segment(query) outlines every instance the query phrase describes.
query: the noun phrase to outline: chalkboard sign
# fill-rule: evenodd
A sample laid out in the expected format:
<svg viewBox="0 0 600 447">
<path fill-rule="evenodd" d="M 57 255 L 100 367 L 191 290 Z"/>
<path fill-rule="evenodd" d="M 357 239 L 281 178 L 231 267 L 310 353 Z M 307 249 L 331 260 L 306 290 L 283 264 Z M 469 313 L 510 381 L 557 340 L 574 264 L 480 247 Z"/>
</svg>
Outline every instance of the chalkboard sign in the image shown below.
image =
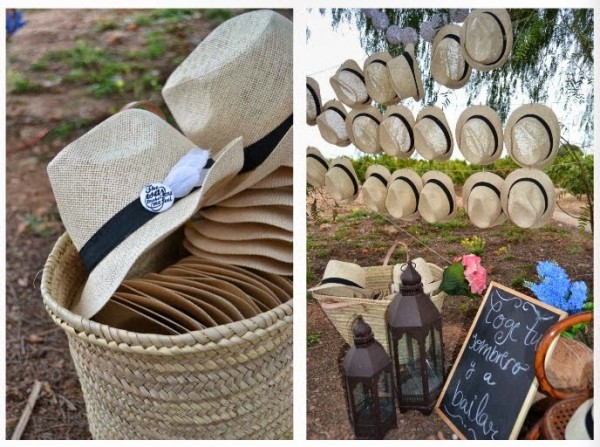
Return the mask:
<svg viewBox="0 0 600 447">
<path fill-rule="evenodd" d="M 488 289 L 460 352 L 455 362 L 436 405 L 436 411 L 458 436 L 464 439 L 516 439 L 526 414 L 537 389 L 534 367 L 534 358 L 538 343 L 551 325 L 566 316 L 564 312 L 492 281 Z"/>
</svg>

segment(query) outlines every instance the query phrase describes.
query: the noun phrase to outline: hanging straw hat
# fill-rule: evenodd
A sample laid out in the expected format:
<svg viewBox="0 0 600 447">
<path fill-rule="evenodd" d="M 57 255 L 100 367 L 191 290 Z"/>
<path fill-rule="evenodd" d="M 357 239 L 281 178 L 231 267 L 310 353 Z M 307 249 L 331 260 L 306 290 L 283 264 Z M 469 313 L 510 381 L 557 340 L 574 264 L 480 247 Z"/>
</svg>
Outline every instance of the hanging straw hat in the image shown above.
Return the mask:
<svg viewBox="0 0 600 447">
<path fill-rule="evenodd" d="M 535 169 L 517 169 L 507 176 L 501 189 L 501 201 L 504 212 L 514 224 L 522 228 L 538 228 L 546 224 L 552 217 L 554 211 L 556 199 L 554 186 L 551 179 L 542 171 Z"/>
<path fill-rule="evenodd" d="M 258 141 L 293 114 L 293 26 L 290 20 L 272 10 L 256 10 L 235 17 L 225 22 L 210 33 L 170 76 L 162 90 L 162 94 L 177 123 L 185 135 L 200 147 L 210 149 L 213 157 L 226 143 L 242 135 L 244 145 L 250 145 Z"/>
<path fill-rule="evenodd" d="M 319 114 L 320 116 L 322 104 L 321 103 L 320 90 L 317 81 L 310 77 L 306 77 L 306 103 L 307 101 L 306 120 L 307 124 L 312 126 L 316 125 L 316 119 Z"/>
<path fill-rule="evenodd" d="M 457 211 L 457 206 L 454 187 L 452 180 L 444 173 L 437 171 L 429 171 L 422 176 L 423 186 L 421 191 L 418 209 L 419 213 L 423 219 L 430 223 L 444 222 L 452 219 L 455 215 Z"/>
<path fill-rule="evenodd" d="M 457 122 L 455 135 L 457 144 L 461 152 L 467 161 L 474 164 L 486 165 L 490 164 L 499 159 L 502 153 L 503 145 L 503 140 L 502 123 L 497 113 L 491 107 L 478 105 L 469 107 L 462 112 Z"/>
<path fill-rule="evenodd" d="M 373 291 L 366 288 L 366 275 L 364 269 L 359 265 L 352 263 L 335 260 L 330 260 L 326 267 L 321 281 L 318 286 L 309 289 L 310 292 L 317 292 L 322 295 L 341 296 L 346 296 L 353 295 L 359 297 L 363 297 L 372 295 Z"/>
<path fill-rule="evenodd" d="M 325 175 L 329 169 L 329 164 L 317 148 L 308 146 L 307 151 L 306 159 L 307 179 L 307 183 L 316 188 L 325 185 Z"/>
<path fill-rule="evenodd" d="M 404 53 L 394 58 L 387 63 L 391 84 L 399 99 L 403 99 L 412 98 L 416 101 L 420 101 L 423 95 L 423 90 L 422 76 L 415 57 L 413 44 L 408 44 L 405 49 Z"/>
<path fill-rule="evenodd" d="M 541 104 L 522 105 L 511 114 L 507 122 L 504 134 L 504 141 L 509 155 L 519 166 L 541 169 L 551 164 L 558 152 L 560 141 L 560 128 L 558 120 L 551 108 Z"/>
<path fill-rule="evenodd" d="M 388 190 L 385 203 L 386 208 L 391 216 L 398 219 L 413 219 L 418 216 L 418 211 L 419 199 L 423 184 L 421 177 L 411 169 L 399 169 L 392 174 L 388 182 Z"/>
<path fill-rule="evenodd" d="M 415 122 L 412 112 L 407 108 L 401 105 L 395 105 L 387 108 L 382 121 L 379 127 L 379 140 L 382 150 L 388 154 L 400 158 L 409 158 L 415 150 L 414 140 L 414 132 L 413 130 Z"/>
<path fill-rule="evenodd" d="M 347 106 L 353 109 L 363 109 L 371 106 L 371 99 L 368 93 L 363 73 L 359 65 L 353 60 L 350 59 L 345 61 L 330 79 L 330 83 L 338 99 Z"/>
<path fill-rule="evenodd" d="M 422 109 L 417 116 L 414 128 L 415 134 L 415 146 L 418 153 L 426 160 L 447 160 L 451 157 L 454 143 L 451 130 L 442 109 L 434 106 L 429 106 Z"/>
<path fill-rule="evenodd" d="M 437 33 L 433 41 L 431 53 L 431 63 L 430 68 L 433 79 L 440 84 L 449 88 L 454 89 L 462 88 L 469 80 L 472 70 L 471 66 L 466 62 L 462 54 L 459 35 L 461 26 L 453 24 L 449 24 L 442 27 Z"/>
<path fill-rule="evenodd" d="M 374 164 L 367 168 L 365 175 L 365 181 L 362 186 L 363 199 L 364 203 L 369 210 L 376 212 L 385 211 L 385 201 L 387 194 L 388 181 L 390 177 L 390 172 L 385 166 Z"/>
<path fill-rule="evenodd" d="M 363 66 L 363 70 L 367 91 L 369 95 L 373 100 L 382 105 L 389 105 L 397 103 L 399 100 L 391 84 L 387 64 L 392 58 L 388 52 L 378 52 L 367 58 Z"/>
<path fill-rule="evenodd" d="M 513 45 L 512 24 L 507 9 L 473 9 L 460 28 L 459 36 L 464 59 L 473 68 L 480 71 L 488 71 L 502 66 L 507 61 Z"/>
<path fill-rule="evenodd" d="M 355 172 L 351 161 L 346 157 L 339 157 L 332 160 L 330 168 L 325 177 L 325 185 L 330 194 L 338 204 L 348 202 L 355 200 L 359 192 L 359 182 Z"/>
<path fill-rule="evenodd" d="M 107 119 L 61 151 L 48 166 L 48 173 L 64 225 L 80 255 L 89 275 L 80 297 L 71 310 L 87 318 L 91 317 L 106 303 L 138 258 L 178 228 L 197 211 L 204 195 L 209 195 L 221 188 L 225 180 L 231 181 L 248 173 L 255 173 L 260 177 L 264 161 L 263 154 L 269 154 L 280 142 L 287 130 L 282 129 L 268 138 L 268 147 L 263 144 L 259 152 L 248 152 L 256 147 L 243 148 L 241 138 L 236 139 L 224 148 L 212 166 L 208 151 L 196 150 L 205 158 L 197 160 L 194 167 L 204 179 L 202 188 L 193 190 L 178 200 L 172 200 L 176 194 L 164 186 L 172 169 L 195 145 L 156 115 L 142 110 L 126 110 Z M 168 184 L 177 190 L 178 180 Z"/>
<path fill-rule="evenodd" d="M 347 111 L 341 102 L 336 100 L 330 100 L 324 104 L 321 114 L 316 119 L 319 131 L 322 137 L 328 142 L 337 146 L 344 147 L 349 145 L 350 141 L 345 122 L 347 115 Z"/>
<path fill-rule="evenodd" d="M 379 125 L 382 120 L 382 115 L 376 108 L 372 106 L 366 109 L 350 111 L 346 119 L 346 127 L 351 142 L 360 150 L 366 153 L 372 154 L 381 152 L 381 148 L 379 144 Z"/>
<path fill-rule="evenodd" d="M 507 220 L 507 216 L 503 211 L 501 201 L 501 191 L 504 180 L 499 176 L 490 172 L 479 172 L 472 175 L 465 181 L 462 192 L 462 202 L 472 223 L 479 228 L 486 228 L 502 224 Z"/>
</svg>

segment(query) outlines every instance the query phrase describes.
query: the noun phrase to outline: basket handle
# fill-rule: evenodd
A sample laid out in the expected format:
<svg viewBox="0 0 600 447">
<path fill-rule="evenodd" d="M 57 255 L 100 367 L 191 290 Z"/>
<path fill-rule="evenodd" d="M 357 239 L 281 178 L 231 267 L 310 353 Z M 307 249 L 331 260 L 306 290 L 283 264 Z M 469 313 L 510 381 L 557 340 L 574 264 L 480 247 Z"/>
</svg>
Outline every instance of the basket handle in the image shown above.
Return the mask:
<svg viewBox="0 0 600 447">
<path fill-rule="evenodd" d="M 535 372 L 539 385 L 541 391 L 555 399 L 564 399 L 574 397 L 590 397 L 592 390 L 588 388 L 584 390 L 576 391 L 572 391 L 554 388 L 548 380 L 545 369 L 545 361 L 548 350 L 554 339 L 564 330 L 576 324 L 593 321 L 593 311 L 587 311 L 571 315 L 564 319 L 559 321 L 550 327 L 541 340 L 535 356 L 534 364 Z"/>
<path fill-rule="evenodd" d="M 382 265 L 387 266 L 391 257 L 395 251 L 398 245 L 399 245 L 403 246 L 406 252 L 407 260 L 408 263 L 409 259 L 409 249 L 407 244 L 402 241 L 398 240 L 396 240 L 392 245 L 388 251 L 385 257 Z"/>
<path fill-rule="evenodd" d="M 145 110 L 155 114 L 161 118 L 166 121 L 166 117 L 161 110 L 157 105 L 150 101 L 134 101 L 122 106 L 121 110 L 135 109 L 137 108 Z"/>
<path fill-rule="evenodd" d="M 328 301 L 326 302 L 321 302 L 320 304 L 323 309 L 329 310 L 343 308 L 354 306 L 361 303 L 346 302 L 342 302 Z"/>
</svg>

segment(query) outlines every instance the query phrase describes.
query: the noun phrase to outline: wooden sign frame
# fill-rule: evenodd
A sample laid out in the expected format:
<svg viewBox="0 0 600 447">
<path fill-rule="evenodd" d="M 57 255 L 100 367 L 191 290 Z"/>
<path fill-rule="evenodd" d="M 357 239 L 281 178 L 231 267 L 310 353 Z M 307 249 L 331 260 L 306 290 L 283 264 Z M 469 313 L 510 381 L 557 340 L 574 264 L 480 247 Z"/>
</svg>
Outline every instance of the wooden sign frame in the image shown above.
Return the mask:
<svg viewBox="0 0 600 447">
<path fill-rule="evenodd" d="M 468 439 L 462 432 L 446 415 L 440 408 L 448 387 L 461 360 L 477 323 L 489 298 L 490 293 L 494 287 L 509 293 L 515 296 L 558 315 L 558 322 L 566 317 L 567 313 L 552 306 L 546 304 L 539 300 L 527 296 L 521 293 L 496 282 L 492 281 L 489 285 L 485 295 L 475 316 L 471 326 L 466 336 L 461 349 L 446 379 L 444 386 L 436 403 L 435 408 L 436 412 L 447 425 L 451 428 L 454 433 L 462 439 L 466 440 Z M 528 411 L 535 396 L 538 386 L 538 380 L 534 377 L 532 384 L 527 393 L 514 424 L 509 437 L 510 440 L 516 439 L 518 435 Z M 550 355 L 557 340 L 556 339 L 548 351 Z"/>
</svg>

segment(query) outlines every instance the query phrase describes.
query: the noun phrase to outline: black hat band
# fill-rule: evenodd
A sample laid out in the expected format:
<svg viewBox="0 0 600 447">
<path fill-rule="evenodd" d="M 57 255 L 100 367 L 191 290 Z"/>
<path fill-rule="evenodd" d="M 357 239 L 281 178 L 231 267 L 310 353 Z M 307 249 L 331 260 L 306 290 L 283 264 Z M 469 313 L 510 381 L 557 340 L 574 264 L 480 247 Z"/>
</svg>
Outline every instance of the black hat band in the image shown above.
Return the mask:
<svg viewBox="0 0 600 447">
<path fill-rule="evenodd" d="M 448 130 L 441 120 L 435 116 L 430 114 L 429 114 L 422 116 L 422 120 L 423 119 L 427 118 L 435 122 L 437 125 L 442 131 L 446 140 L 447 148 L 445 152 L 443 153 L 445 154 L 449 152 L 451 148 L 451 137 Z"/>
<path fill-rule="evenodd" d="M 399 176 L 394 179 L 394 182 L 398 180 L 401 180 L 408 184 L 412 190 L 416 199 L 415 209 L 414 209 L 413 213 L 417 211 L 420 197 L 419 192 L 416 186 L 412 181 L 412 180 L 407 177 L 403 176 Z"/>
<path fill-rule="evenodd" d="M 431 183 L 435 184 L 440 187 L 446 196 L 448 201 L 450 210 L 449 211 L 448 215 L 452 214 L 454 210 L 454 201 L 451 194 L 449 190 L 443 182 L 437 179 L 429 179 L 426 183 L 426 184 Z"/>
<path fill-rule="evenodd" d="M 540 190 L 543 196 L 545 205 L 544 208 L 544 212 L 545 214 L 548 209 L 549 203 L 548 196 L 545 189 L 541 183 L 535 179 L 531 178 L 521 178 L 517 180 L 510 186 L 508 193 L 510 196 L 510 192 L 514 186 L 518 183 L 525 182 L 529 182 L 535 184 Z"/>
<path fill-rule="evenodd" d="M 333 168 L 337 167 L 343 170 L 348 176 L 352 182 L 354 191 L 352 195 L 356 195 L 358 192 L 358 185 L 357 181 L 355 177 L 350 170 L 349 168 L 344 165 L 339 163 L 333 166 Z"/>
<path fill-rule="evenodd" d="M 307 154 L 307 158 L 311 158 L 316 160 L 317 161 L 327 170 L 329 170 L 329 166 L 327 162 L 322 158 L 315 154 L 311 153 L 309 154 Z"/>
<path fill-rule="evenodd" d="M 414 136 L 412 127 L 409 125 L 408 121 L 405 117 L 400 114 L 396 113 L 392 113 L 389 117 L 396 117 L 401 120 L 408 132 L 410 140 L 410 144 L 409 151 L 411 151 L 414 147 Z"/>
<path fill-rule="evenodd" d="M 546 121 L 538 115 L 534 114 L 526 114 L 519 118 L 515 124 L 515 125 L 519 122 L 525 118 L 533 118 L 540 122 L 543 126 L 547 132 L 549 139 L 550 145 L 548 153 L 543 160 L 545 160 L 549 158 L 551 154 L 554 145 L 554 141 L 552 133 L 550 127 Z M 511 133 L 511 139 L 512 137 L 512 131 Z"/>
<path fill-rule="evenodd" d="M 311 95 L 316 107 L 316 116 L 320 115 L 321 111 L 321 105 L 315 90 L 314 90 L 312 86 L 307 83 L 306 86 Z"/>
<path fill-rule="evenodd" d="M 472 115 L 467 119 L 465 123 L 473 119 L 479 119 L 483 121 L 487 124 L 489 128 L 492 133 L 494 140 L 494 150 L 490 156 L 494 156 L 498 149 L 498 145 L 499 141 L 497 133 L 495 128 L 491 122 L 488 118 L 482 115 Z"/>
</svg>

